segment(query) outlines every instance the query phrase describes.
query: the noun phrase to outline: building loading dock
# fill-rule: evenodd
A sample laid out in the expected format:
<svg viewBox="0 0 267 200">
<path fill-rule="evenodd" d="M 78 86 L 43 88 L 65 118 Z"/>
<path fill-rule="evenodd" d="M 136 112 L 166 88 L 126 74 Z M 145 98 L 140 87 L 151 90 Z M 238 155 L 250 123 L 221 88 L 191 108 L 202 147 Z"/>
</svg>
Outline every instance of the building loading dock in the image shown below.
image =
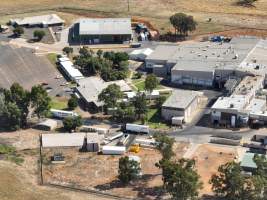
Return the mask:
<svg viewBox="0 0 267 200">
<path fill-rule="evenodd" d="M 171 121 L 173 117 L 184 117 L 184 122 L 190 122 L 192 118 L 193 114 L 197 110 L 199 102 L 199 97 L 200 93 L 195 91 L 181 90 L 174 90 L 172 94 L 166 101 L 162 106 L 161 111 L 162 118 L 167 121 Z"/>
<path fill-rule="evenodd" d="M 84 18 L 86 19 L 81 19 L 78 23 L 74 24 L 74 25 L 72 29 L 72 40 L 83 44 L 89 44 L 110 43 L 122 43 L 126 41 L 131 41 L 132 37 L 131 18 L 104 18 L 100 19 L 96 18 Z"/>
</svg>

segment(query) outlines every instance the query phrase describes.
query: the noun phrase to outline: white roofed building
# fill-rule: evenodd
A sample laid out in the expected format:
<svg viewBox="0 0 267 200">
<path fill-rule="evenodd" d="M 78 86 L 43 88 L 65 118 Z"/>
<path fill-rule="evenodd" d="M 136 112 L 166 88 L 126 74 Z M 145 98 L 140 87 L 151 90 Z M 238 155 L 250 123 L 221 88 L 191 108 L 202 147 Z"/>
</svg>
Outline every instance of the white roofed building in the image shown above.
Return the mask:
<svg viewBox="0 0 267 200">
<path fill-rule="evenodd" d="M 61 19 L 58 15 L 54 14 L 51 14 L 49 15 L 35 16 L 22 18 L 16 19 L 11 19 L 10 21 L 12 25 L 24 26 L 28 27 L 39 26 L 43 27 L 52 26 L 56 26 L 62 25 L 64 24 L 64 20 Z"/>
</svg>

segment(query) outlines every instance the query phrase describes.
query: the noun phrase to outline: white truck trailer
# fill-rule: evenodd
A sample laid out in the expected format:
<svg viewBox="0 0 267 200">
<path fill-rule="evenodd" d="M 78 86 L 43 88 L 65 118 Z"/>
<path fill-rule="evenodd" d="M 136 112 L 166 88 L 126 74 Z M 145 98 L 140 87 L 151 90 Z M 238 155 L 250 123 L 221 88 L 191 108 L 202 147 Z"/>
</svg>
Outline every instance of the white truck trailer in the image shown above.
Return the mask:
<svg viewBox="0 0 267 200">
<path fill-rule="evenodd" d="M 50 109 L 51 114 L 52 112 L 53 117 L 60 118 L 72 117 L 76 117 L 79 115 L 76 113 L 71 111 L 67 111 L 54 109 Z"/>
<path fill-rule="evenodd" d="M 127 123 L 125 129 L 127 130 L 125 131 L 136 133 L 142 133 L 149 134 L 149 126 L 144 125 L 132 124 Z"/>
<path fill-rule="evenodd" d="M 125 153 L 126 151 L 126 147 L 122 146 L 103 146 L 102 149 L 102 153 L 105 155 L 121 155 Z"/>
</svg>

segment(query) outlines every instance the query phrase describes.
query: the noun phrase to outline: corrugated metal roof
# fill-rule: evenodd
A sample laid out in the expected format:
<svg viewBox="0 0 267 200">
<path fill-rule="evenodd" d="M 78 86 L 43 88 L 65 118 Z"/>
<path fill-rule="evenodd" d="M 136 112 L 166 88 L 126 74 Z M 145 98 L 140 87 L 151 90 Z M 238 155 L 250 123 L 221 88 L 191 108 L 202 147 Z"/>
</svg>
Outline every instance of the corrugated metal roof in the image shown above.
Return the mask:
<svg viewBox="0 0 267 200">
<path fill-rule="evenodd" d="M 79 34 L 82 35 L 130 35 L 132 34 L 131 23 L 131 19 L 129 18 L 102 18 L 104 19 L 98 18 L 84 18 L 86 19 L 81 19 L 79 23 Z"/>
<path fill-rule="evenodd" d="M 88 103 L 91 102 L 93 102 L 96 106 L 100 106 L 104 104 L 103 103 L 98 101 L 98 96 L 101 92 L 101 91 L 107 87 L 111 84 L 115 84 L 119 86 L 122 92 L 131 91 L 131 87 L 123 80 L 107 82 L 98 77 L 94 76 L 95 77 L 91 77 L 85 78 L 79 81 L 79 86 L 76 88 L 78 91 Z"/>
<path fill-rule="evenodd" d="M 241 162 L 240 166 L 243 167 L 247 167 L 256 169 L 257 167 L 257 166 L 253 159 L 255 154 L 253 153 L 245 153 L 245 154 Z"/>
</svg>

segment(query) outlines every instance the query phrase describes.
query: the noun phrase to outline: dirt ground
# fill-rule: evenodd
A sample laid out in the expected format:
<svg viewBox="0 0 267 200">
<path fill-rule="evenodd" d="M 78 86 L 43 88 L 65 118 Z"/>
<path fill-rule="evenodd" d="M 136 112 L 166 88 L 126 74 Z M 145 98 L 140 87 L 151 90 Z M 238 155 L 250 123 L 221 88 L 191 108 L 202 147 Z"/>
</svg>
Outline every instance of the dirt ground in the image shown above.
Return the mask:
<svg viewBox="0 0 267 200">
<path fill-rule="evenodd" d="M 203 182 L 203 188 L 201 192 L 201 194 L 210 194 L 211 192 L 211 186 L 209 183 L 209 181 L 212 175 L 213 174 L 217 172 L 219 166 L 233 160 L 237 154 L 237 147 L 222 146 L 210 144 L 205 144 L 198 147 L 198 148 L 193 155 L 193 158 L 197 160 L 196 164 L 197 170 Z"/>
<path fill-rule="evenodd" d="M 6 144 L 15 146 L 19 155 L 25 160 L 21 165 L 17 165 L 9 161 L 1 160 L 0 158 L 0 172 L 1 176 L 0 181 L 0 199 L 3 200 L 48 200 L 46 199 L 55 200 L 93 200 L 97 199 L 102 200 L 107 200 L 111 198 L 104 198 L 90 194 L 59 189 L 39 185 L 38 167 L 39 151 L 38 149 L 39 145 L 38 138 L 41 131 L 33 129 L 30 129 L 13 132 L 0 132 L 0 144 Z"/>
<path fill-rule="evenodd" d="M 194 16 L 194 17 L 198 22 L 198 27 L 195 33 L 196 35 L 227 30 L 235 28 L 247 28 L 266 29 L 267 23 L 267 1 L 263 0 L 260 0 L 255 3 L 255 7 L 245 7 L 236 5 L 236 0 L 226 0 L 222 1 L 214 0 L 148 0 L 145 1 L 141 0 L 130 1 L 130 10 L 128 13 L 128 6 L 126 1 L 118 0 L 112 0 L 112 5 L 109 0 L 89 0 L 91 1 L 77 0 L 64 1 L 62 0 L 16 0 L 16 2 L 8 0 L 2 0 L 1 2 L 0 15 L 2 15 L 0 21 L 6 21 L 11 18 L 22 17 L 28 15 L 38 15 L 39 13 L 56 12 L 66 20 L 67 26 L 74 20 L 82 16 L 93 17 L 121 17 L 130 16 L 151 22 L 151 25 L 161 32 L 167 32 L 172 29 L 168 18 L 175 12 L 183 12 Z M 207 19 L 211 19 L 210 23 Z"/>
<path fill-rule="evenodd" d="M 118 161 L 121 156 L 99 155 L 92 153 L 80 153 L 76 150 L 72 149 L 62 149 L 44 150 L 44 154 L 46 158 L 44 168 L 44 176 L 45 182 L 64 184 L 86 189 L 95 189 L 123 197 L 131 197 L 136 198 L 136 197 L 148 199 L 156 199 L 163 195 L 161 189 L 162 182 L 161 177 L 161 171 L 155 165 L 161 158 L 161 156 L 157 150 L 153 149 L 145 149 L 143 147 L 139 153 L 135 154 L 141 158 L 142 178 L 134 182 L 128 186 L 124 186 L 119 183 L 117 178 L 118 170 Z M 50 164 L 48 161 L 49 157 L 56 152 L 61 152 L 66 156 L 65 160 L 66 164 Z M 185 151 L 187 143 L 175 144 L 175 150 L 177 158 L 181 158 Z"/>
</svg>

